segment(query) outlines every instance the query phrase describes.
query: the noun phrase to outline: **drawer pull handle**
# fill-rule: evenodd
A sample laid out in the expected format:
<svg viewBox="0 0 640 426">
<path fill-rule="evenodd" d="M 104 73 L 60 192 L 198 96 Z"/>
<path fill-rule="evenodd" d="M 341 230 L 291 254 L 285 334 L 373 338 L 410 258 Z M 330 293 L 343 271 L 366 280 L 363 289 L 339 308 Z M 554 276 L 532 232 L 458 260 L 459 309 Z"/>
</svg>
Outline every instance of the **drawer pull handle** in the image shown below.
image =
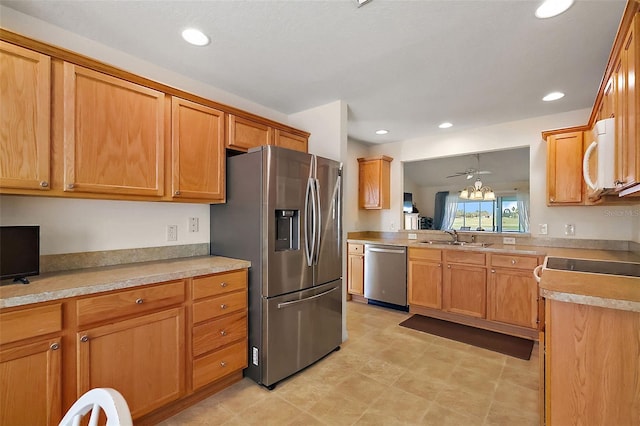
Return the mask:
<svg viewBox="0 0 640 426">
<path fill-rule="evenodd" d="M 223 288 L 228 286 L 228 283 L 226 282 L 221 282 L 220 284 L 221 288 L 222 286 Z"/>
<path fill-rule="evenodd" d="M 221 367 L 226 367 L 227 363 L 225 361 L 221 361 L 220 364 Z"/>
<path fill-rule="evenodd" d="M 226 330 L 223 330 L 220 332 L 221 336 L 226 336 L 227 334 Z"/>
<path fill-rule="evenodd" d="M 57 350 L 61 347 L 60 346 L 58 342 L 54 342 L 56 343 L 51 344 L 50 349 L 53 350 Z"/>
<path fill-rule="evenodd" d="M 80 341 L 83 342 L 87 342 L 89 339 L 88 335 L 84 335 L 80 337 Z"/>
<path fill-rule="evenodd" d="M 141 298 L 137 298 L 139 299 L 136 299 L 135 303 L 138 304 L 143 304 L 144 302 L 145 301 Z"/>
<path fill-rule="evenodd" d="M 227 305 L 225 304 L 221 304 L 220 307 L 222 309 L 226 309 L 227 307 Z"/>
</svg>

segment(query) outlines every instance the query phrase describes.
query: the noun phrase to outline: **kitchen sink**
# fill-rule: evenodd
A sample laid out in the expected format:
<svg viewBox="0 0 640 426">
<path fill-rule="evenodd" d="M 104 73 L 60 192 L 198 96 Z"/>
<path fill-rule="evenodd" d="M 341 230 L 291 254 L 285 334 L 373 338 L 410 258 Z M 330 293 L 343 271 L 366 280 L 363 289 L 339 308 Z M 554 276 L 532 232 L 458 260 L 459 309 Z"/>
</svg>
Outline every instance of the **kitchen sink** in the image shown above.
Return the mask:
<svg viewBox="0 0 640 426">
<path fill-rule="evenodd" d="M 429 240 L 424 241 L 420 241 L 419 244 L 440 245 L 453 245 L 458 246 L 479 247 L 486 247 L 491 245 L 491 243 L 474 242 L 454 241 L 447 241 Z"/>
</svg>

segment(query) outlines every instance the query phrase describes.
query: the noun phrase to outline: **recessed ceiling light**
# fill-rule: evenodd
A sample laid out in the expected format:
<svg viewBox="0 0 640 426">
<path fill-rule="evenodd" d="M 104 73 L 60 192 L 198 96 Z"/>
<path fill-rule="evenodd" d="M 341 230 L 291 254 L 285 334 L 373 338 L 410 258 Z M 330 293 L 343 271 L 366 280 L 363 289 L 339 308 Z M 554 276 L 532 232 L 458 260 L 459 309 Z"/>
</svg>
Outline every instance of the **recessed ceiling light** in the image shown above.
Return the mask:
<svg viewBox="0 0 640 426">
<path fill-rule="evenodd" d="M 443 122 L 438 126 L 439 128 L 444 129 L 449 128 L 453 126 L 453 124 L 449 122 Z"/>
<path fill-rule="evenodd" d="M 193 45 L 199 46 L 203 46 L 208 45 L 210 41 L 209 37 L 199 30 L 193 28 L 189 28 L 182 31 L 182 36 L 184 40 Z"/>
<path fill-rule="evenodd" d="M 564 12 L 570 8 L 574 2 L 574 0 L 546 0 L 536 9 L 535 16 L 538 18 L 543 19 L 553 17 L 558 15 Z"/>
<path fill-rule="evenodd" d="M 389 131 L 384 129 L 381 129 L 374 132 L 378 135 L 385 135 L 389 133 Z"/>
<path fill-rule="evenodd" d="M 561 92 L 551 92 L 542 98 L 543 101 L 554 101 L 560 99 L 565 96 L 565 94 Z"/>
</svg>

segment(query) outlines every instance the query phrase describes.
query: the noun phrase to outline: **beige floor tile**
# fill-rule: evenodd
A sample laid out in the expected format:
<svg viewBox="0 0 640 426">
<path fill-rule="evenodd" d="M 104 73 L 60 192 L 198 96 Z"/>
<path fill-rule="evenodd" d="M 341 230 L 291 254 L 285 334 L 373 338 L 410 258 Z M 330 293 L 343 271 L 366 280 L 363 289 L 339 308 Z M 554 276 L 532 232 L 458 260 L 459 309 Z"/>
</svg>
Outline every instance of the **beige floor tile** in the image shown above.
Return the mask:
<svg viewBox="0 0 640 426">
<path fill-rule="evenodd" d="M 450 408 L 452 410 L 462 414 L 471 416 L 478 419 L 484 419 L 490 408 L 492 400 L 493 392 L 482 393 L 471 391 L 464 385 L 457 386 L 450 384 L 452 387 L 442 390 L 436 398 L 435 402 L 442 406 Z"/>
<path fill-rule="evenodd" d="M 422 419 L 420 424 L 432 426 L 479 426 L 483 424 L 484 419 L 451 410 L 436 403 L 433 403 Z"/>
<path fill-rule="evenodd" d="M 356 373 L 347 377 L 347 378 L 334 387 L 335 394 L 343 397 L 352 401 L 361 401 L 369 403 L 381 395 L 387 390 L 387 386 L 368 377 L 360 373 Z"/>
<path fill-rule="evenodd" d="M 499 370 L 497 373 L 491 370 L 473 369 L 469 369 L 462 366 L 458 365 L 449 378 L 449 383 L 455 383 L 458 387 L 463 387 L 469 392 L 477 393 L 485 395 L 491 395 L 495 392 L 500 374 Z"/>
<path fill-rule="evenodd" d="M 334 393 L 318 402 L 308 410 L 309 414 L 329 425 L 333 425 L 338 426 L 355 424 L 365 412 L 369 405 L 370 401 L 366 400 L 359 401 L 349 400 L 340 394 Z"/>
<path fill-rule="evenodd" d="M 365 416 L 373 415 L 380 418 L 390 418 L 406 424 L 415 424 L 419 422 L 429 407 L 431 403 L 426 399 L 399 389 L 392 392 L 386 392 L 371 404 L 365 413 Z"/>
<path fill-rule="evenodd" d="M 425 375 L 421 375 L 420 372 L 409 371 L 401 376 L 393 385 L 394 388 L 400 389 L 421 397 L 426 400 L 433 401 L 443 389 L 451 387 L 448 381 L 438 379 Z"/>
<path fill-rule="evenodd" d="M 236 417 L 240 417 L 245 425 L 269 425 L 278 426 L 286 424 L 296 417 L 301 415 L 303 411 L 297 408 L 288 402 L 274 395 L 271 397 L 265 398 L 241 412 Z"/>
<path fill-rule="evenodd" d="M 398 378 L 407 372 L 407 368 L 376 358 L 372 357 L 371 358 L 364 360 L 358 371 L 359 373 L 364 375 L 381 383 L 389 386 L 396 382 Z"/>
<path fill-rule="evenodd" d="M 537 368 L 533 369 L 520 367 L 514 367 L 506 364 L 499 379 L 504 382 L 517 385 L 537 391 L 539 388 L 539 369 Z"/>
<path fill-rule="evenodd" d="M 487 426 L 502 426 L 507 425 L 530 426 L 535 426 L 539 425 L 539 413 L 536 411 L 532 412 L 528 410 L 516 409 L 512 409 L 503 407 L 498 404 L 493 404 L 490 409 L 484 424 Z"/>
<path fill-rule="evenodd" d="M 535 412 L 538 408 L 538 390 L 527 388 L 504 381 L 500 381 L 496 389 L 494 396 L 494 405 L 499 408 L 519 410 L 526 412 Z"/>
</svg>

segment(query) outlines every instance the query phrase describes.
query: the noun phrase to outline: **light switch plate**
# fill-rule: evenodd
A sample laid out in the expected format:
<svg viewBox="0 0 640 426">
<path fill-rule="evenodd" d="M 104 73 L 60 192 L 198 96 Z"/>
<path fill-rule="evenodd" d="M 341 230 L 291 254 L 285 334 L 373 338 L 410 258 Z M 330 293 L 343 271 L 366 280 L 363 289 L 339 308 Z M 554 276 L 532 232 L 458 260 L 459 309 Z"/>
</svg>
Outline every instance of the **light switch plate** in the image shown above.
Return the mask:
<svg viewBox="0 0 640 426">
<path fill-rule="evenodd" d="M 565 227 L 565 235 L 570 236 L 574 236 L 575 234 L 575 225 L 573 224 L 566 224 Z"/>
<path fill-rule="evenodd" d="M 538 233 L 542 235 L 547 235 L 548 233 L 548 231 L 547 224 L 539 224 L 539 231 Z"/>
<path fill-rule="evenodd" d="M 508 244 L 515 245 L 516 243 L 516 239 L 513 237 L 503 237 L 503 244 Z"/>
<path fill-rule="evenodd" d="M 408 239 L 413 239 L 413 240 L 417 239 L 417 234 L 415 233 L 409 233 L 408 235 Z"/>
</svg>

